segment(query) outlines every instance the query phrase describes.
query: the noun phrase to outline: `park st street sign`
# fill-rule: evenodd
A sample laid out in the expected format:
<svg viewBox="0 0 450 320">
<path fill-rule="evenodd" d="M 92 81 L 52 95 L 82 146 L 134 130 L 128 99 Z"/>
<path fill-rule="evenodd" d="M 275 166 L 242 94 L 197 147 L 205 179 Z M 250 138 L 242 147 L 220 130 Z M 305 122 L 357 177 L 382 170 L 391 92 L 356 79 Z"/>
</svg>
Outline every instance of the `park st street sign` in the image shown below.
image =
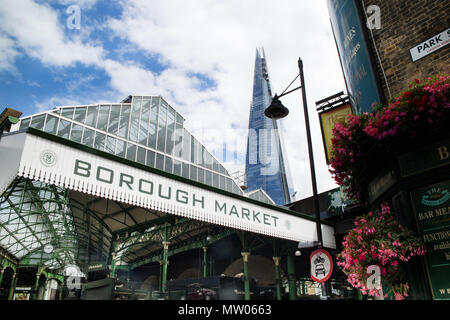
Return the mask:
<svg viewBox="0 0 450 320">
<path fill-rule="evenodd" d="M 410 49 L 411 58 L 413 62 L 418 60 L 442 48 L 450 43 L 450 27 L 448 29 L 432 37 Z"/>
<path fill-rule="evenodd" d="M 233 194 L 153 169 L 89 148 L 31 129 L 27 132 L 3 136 L 0 142 L 0 156 L 4 161 L 4 172 L 0 178 L 0 194 L 4 191 L 16 176 L 20 176 L 52 184 L 72 190 L 134 205 L 149 209 L 233 228 L 300 242 L 310 242 L 317 241 L 315 219 L 300 215 L 287 209 L 259 202 L 246 197 Z M 322 223 L 324 247 L 335 248 L 334 231 L 333 227 Z"/>
</svg>

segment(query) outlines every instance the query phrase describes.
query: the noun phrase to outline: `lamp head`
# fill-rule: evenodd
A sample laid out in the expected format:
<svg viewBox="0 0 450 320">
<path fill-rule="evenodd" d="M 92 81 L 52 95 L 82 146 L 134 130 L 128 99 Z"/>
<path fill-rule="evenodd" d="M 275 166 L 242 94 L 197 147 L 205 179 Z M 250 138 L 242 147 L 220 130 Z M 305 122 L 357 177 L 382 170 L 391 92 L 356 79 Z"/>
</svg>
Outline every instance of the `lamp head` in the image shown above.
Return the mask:
<svg viewBox="0 0 450 320">
<path fill-rule="evenodd" d="M 275 94 L 270 105 L 270 106 L 265 109 L 264 114 L 269 118 L 276 120 L 283 118 L 289 114 L 289 110 L 281 103 L 277 95 Z"/>
</svg>

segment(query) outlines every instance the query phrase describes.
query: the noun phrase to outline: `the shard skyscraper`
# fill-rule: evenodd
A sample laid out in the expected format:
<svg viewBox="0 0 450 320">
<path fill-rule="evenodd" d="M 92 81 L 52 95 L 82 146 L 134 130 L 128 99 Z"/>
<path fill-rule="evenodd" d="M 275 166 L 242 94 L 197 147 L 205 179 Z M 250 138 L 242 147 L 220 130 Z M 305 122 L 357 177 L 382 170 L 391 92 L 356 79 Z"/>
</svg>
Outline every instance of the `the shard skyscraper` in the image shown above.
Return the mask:
<svg viewBox="0 0 450 320">
<path fill-rule="evenodd" d="M 276 204 L 283 205 L 291 202 L 291 197 L 293 192 L 291 180 L 287 171 L 287 163 L 284 158 L 285 154 L 278 122 L 264 116 L 264 111 L 270 104 L 272 95 L 264 49 L 256 49 L 253 89 L 253 97 L 250 111 L 245 173 L 246 183 L 249 191 L 261 188 L 271 197 Z"/>
</svg>

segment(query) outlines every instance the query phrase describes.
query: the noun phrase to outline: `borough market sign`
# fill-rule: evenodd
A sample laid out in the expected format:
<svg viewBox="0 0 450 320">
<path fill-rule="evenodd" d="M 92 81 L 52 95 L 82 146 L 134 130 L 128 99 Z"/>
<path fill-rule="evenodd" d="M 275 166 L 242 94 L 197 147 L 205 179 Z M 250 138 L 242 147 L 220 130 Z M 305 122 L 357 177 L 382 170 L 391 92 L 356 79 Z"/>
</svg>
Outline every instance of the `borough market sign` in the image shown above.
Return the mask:
<svg viewBox="0 0 450 320">
<path fill-rule="evenodd" d="M 167 213 L 238 229 L 290 240 L 310 242 L 317 240 L 315 220 L 310 217 L 296 213 L 285 208 L 267 204 L 166 173 L 127 160 L 31 129 L 24 133 L 19 133 L 3 136 L 0 142 L 0 156 L 4 161 L 4 171 L 0 177 L 0 195 L 16 176 L 42 181 L 72 190 Z M 334 231 L 333 226 L 322 223 L 324 247 L 335 248 Z"/>
</svg>

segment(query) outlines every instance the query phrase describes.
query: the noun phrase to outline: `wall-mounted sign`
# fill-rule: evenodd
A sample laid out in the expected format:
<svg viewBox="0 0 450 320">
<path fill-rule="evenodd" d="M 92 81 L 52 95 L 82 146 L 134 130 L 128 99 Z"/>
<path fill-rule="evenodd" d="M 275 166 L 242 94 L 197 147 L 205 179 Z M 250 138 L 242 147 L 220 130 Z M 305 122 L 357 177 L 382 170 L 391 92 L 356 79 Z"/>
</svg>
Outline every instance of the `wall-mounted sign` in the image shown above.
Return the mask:
<svg viewBox="0 0 450 320">
<path fill-rule="evenodd" d="M 411 196 L 414 212 L 418 227 L 418 230 L 421 234 L 427 250 L 425 257 L 431 287 L 434 299 L 450 299 L 450 179 L 443 182 L 415 190 L 411 192 Z"/>
<path fill-rule="evenodd" d="M 407 177 L 416 174 L 450 164 L 450 139 L 445 140 L 437 142 L 420 149 L 412 151 L 398 157 L 399 165 L 401 174 L 403 177 Z"/>
<path fill-rule="evenodd" d="M 367 45 L 364 32 L 365 22 L 362 23 L 355 0 L 328 0 L 327 3 L 333 31 L 342 67 L 350 101 L 357 114 L 373 111 L 372 103 L 382 103 L 382 95 L 380 91 L 372 61 L 370 52 Z"/>
<path fill-rule="evenodd" d="M 331 141 L 333 137 L 333 130 L 337 122 L 347 122 L 347 115 L 352 114 L 352 108 L 350 104 L 346 104 L 339 107 L 324 111 L 319 114 L 320 121 L 325 151 L 327 164 L 330 164 L 331 156 L 331 151 L 332 143 Z"/>
<path fill-rule="evenodd" d="M 448 29 L 434 36 L 429 39 L 410 49 L 411 58 L 413 62 L 418 60 L 444 47 L 450 43 L 450 27 Z"/>
<path fill-rule="evenodd" d="M 310 257 L 311 271 L 311 278 L 316 282 L 321 283 L 327 281 L 330 277 L 332 273 L 333 269 L 333 261 L 331 256 L 326 250 L 322 249 L 318 249 L 311 253 Z"/>
</svg>

